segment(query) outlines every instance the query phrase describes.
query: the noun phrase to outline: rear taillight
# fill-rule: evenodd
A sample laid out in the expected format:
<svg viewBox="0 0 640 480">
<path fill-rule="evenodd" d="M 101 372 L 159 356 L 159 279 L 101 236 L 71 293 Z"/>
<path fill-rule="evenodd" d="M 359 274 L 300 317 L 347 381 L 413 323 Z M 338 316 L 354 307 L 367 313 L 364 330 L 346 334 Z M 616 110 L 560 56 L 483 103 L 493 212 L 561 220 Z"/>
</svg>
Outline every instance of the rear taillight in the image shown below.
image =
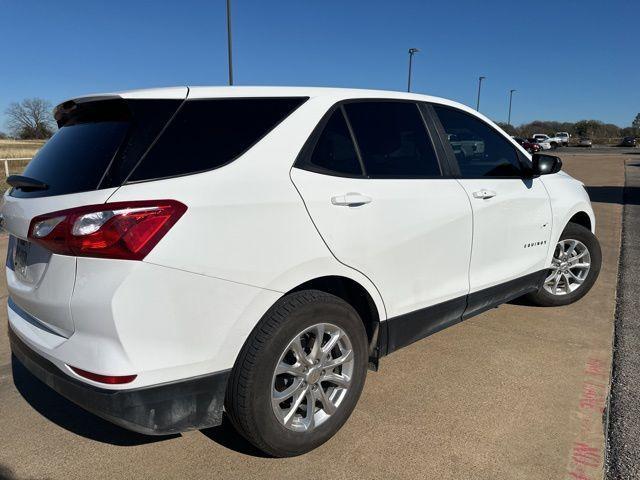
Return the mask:
<svg viewBox="0 0 640 480">
<path fill-rule="evenodd" d="M 185 212 L 187 207 L 183 204 L 174 200 L 158 200 L 154 201 L 143 201 L 121 202 L 81 207 L 51 213 L 35 217 L 31 222 L 28 235 L 30 240 L 43 246 L 54 253 L 64 255 L 135 260 L 142 260 Z"/>
</svg>

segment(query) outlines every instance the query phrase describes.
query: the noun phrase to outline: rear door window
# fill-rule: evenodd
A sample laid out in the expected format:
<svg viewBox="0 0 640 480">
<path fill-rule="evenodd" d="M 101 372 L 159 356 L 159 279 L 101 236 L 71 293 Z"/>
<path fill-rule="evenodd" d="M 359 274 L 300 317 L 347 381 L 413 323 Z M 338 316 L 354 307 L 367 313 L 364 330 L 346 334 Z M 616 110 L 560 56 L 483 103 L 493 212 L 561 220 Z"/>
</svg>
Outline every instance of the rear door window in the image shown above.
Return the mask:
<svg viewBox="0 0 640 480">
<path fill-rule="evenodd" d="M 316 144 L 309 161 L 313 170 L 316 170 L 321 173 L 351 176 L 359 176 L 363 174 L 359 159 L 350 133 L 341 108 L 337 108 L 334 112 L 326 124 Z"/>
<path fill-rule="evenodd" d="M 441 172 L 434 148 L 429 137 L 423 120 L 417 105 L 409 102 L 377 101 L 361 101 L 345 104 L 345 112 L 352 127 L 364 165 L 366 175 L 372 178 L 419 178 L 440 176 Z"/>
<path fill-rule="evenodd" d="M 195 173 L 213 169 L 229 163 L 249 149 L 304 102 L 307 98 L 289 97 L 287 98 L 246 98 L 191 100 L 186 101 L 158 140 L 131 175 L 127 181 L 132 182 L 164 178 Z"/>
</svg>

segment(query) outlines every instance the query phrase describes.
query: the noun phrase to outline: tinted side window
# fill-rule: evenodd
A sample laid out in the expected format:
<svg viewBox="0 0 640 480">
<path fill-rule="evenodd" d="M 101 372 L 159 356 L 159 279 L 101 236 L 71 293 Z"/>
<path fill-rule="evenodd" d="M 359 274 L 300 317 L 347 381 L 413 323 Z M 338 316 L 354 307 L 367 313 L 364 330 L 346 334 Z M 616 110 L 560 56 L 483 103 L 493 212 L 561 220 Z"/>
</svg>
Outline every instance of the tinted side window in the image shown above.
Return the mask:
<svg viewBox="0 0 640 480">
<path fill-rule="evenodd" d="M 520 177 L 524 174 L 522 165 L 518 158 L 516 148 L 505 138 L 484 122 L 462 111 L 444 106 L 434 105 L 435 110 L 443 126 L 450 144 L 453 150 L 463 177 Z"/>
<path fill-rule="evenodd" d="M 367 102 L 348 103 L 344 106 L 353 129 L 367 175 L 371 177 L 422 177 L 437 176 L 441 174 L 436 155 L 426 130 L 423 120 L 416 104 L 404 102 Z"/>
<path fill-rule="evenodd" d="M 339 108 L 334 112 L 325 126 L 315 146 L 310 162 L 314 166 L 331 173 L 351 175 L 362 175 L 362 170 L 360 164 L 348 127 L 341 109 Z"/>
<path fill-rule="evenodd" d="M 214 169 L 232 161 L 251 147 L 283 120 L 307 98 L 250 98 L 194 100 L 186 101 L 157 142 L 130 176 L 129 181 L 138 181 L 182 175 Z"/>
</svg>

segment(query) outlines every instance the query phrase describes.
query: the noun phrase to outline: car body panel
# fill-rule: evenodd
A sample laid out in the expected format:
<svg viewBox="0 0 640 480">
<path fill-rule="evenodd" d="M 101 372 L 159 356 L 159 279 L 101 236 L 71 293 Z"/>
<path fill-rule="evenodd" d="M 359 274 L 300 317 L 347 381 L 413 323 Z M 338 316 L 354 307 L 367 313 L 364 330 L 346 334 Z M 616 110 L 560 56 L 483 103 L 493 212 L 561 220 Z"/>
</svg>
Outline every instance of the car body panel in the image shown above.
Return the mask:
<svg viewBox="0 0 640 480">
<path fill-rule="evenodd" d="M 538 271 L 546 267 L 546 253 L 551 231 L 552 214 L 548 194 L 539 178 L 525 180 L 516 178 L 481 178 L 477 179 L 459 179 L 460 183 L 468 193 L 473 210 L 473 250 L 469 272 L 470 291 L 474 292 Z M 492 198 L 475 198 L 473 193 L 486 190 L 495 193 Z"/>
<path fill-rule="evenodd" d="M 541 177 L 541 179 L 549 195 L 553 215 L 553 219 L 551 237 L 547 254 L 546 266 L 550 266 L 555 247 L 562 232 L 572 217 L 581 212 L 585 213 L 589 216 L 591 227 L 591 231 L 595 234 L 596 221 L 594 212 L 590 202 L 589 196 L 582 183 L 566 173 L 562 171 L 558 173 Z"/>
<path fill-rule="evenodd" d="M 104 203 L 116 189 L 105 189 L 76 194 L 26 199 L 12 197 L 6 192 L 2 209 L 3 226 L 12 236 L 7 253 L 8 259 L 6 271 L 8 292 L 13 301 L 36 320 L 61 335 L 68 337 L 74 332 L 74 324 L 69 305 L 75 283 L 76 265 L 76 257 L 53 254 L 31 242 L 24 242 L 27 238 L 31 220 L 38 215 L 83 205 Z M 16 248 L 24 248 L 26 256 L 20 265 L 14 265 Z"/>
<path fill-rule="evenodd" d="M 471 209 L 464 191 L 455 179 L 355 179 L 321 174 L 293 168 L 291 175 L 319 232 L 330 250 L 339 261 L 356 269 L 371 279 L 381 292 L 390 317 L 400 315 L 468 294 L 468 273 L 472 236 L 472 224 Z M 355 207 L 334 205 L 330 199 L 351 192 L 357 192 L 372 199 L 370 203 Z M 438 275 L 442 271 L 447 271 L 447 276 Z M 438 208 L 446 203 L 447 209 Z"/>
</svg>

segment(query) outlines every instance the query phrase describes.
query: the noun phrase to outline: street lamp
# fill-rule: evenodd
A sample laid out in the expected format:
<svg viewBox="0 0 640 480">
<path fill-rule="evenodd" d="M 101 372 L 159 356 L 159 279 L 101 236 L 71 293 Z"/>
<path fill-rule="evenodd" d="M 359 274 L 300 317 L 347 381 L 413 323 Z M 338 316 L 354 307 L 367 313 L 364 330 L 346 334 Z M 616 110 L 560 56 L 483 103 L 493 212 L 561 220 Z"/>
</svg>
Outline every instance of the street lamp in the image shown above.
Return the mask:
<svg viewBox="0 0 640 480">
<path fill-rule="evenodd" d="M 409 54 L 409 58 L 408 77 L 407 92 L 411 92 L 411 86 L 412 64 L 412 59 L 414 54 L 419 52 L 419 48 L 409 48 L 408 52 Z"/>
<path fill-rule="evenodd" d="M 477 100 L 477 105 L 476 110 L 479 111 L 480 100 L 482 81 L 487 77 L 483 76 L 480 76 L 479 79 L 478 89 Z"/>
<path fill-rule="evenodd" d="M 508 125 L 511 125 L 511 119 L 512 101 L 513 93 L 517 91 L 518 90 L 512 89 L 510 91 L 509 105 L 508 120 Z"/>
<path fill-rule="evenodd" d="M 227 0 L 226 3 L 227 32 L 228 46 L 228 79 L 229 85 L 233 85 L 233 78 L 232 55 L 232 44 L 231 21 L 231 0 Z"/>
</svg>

